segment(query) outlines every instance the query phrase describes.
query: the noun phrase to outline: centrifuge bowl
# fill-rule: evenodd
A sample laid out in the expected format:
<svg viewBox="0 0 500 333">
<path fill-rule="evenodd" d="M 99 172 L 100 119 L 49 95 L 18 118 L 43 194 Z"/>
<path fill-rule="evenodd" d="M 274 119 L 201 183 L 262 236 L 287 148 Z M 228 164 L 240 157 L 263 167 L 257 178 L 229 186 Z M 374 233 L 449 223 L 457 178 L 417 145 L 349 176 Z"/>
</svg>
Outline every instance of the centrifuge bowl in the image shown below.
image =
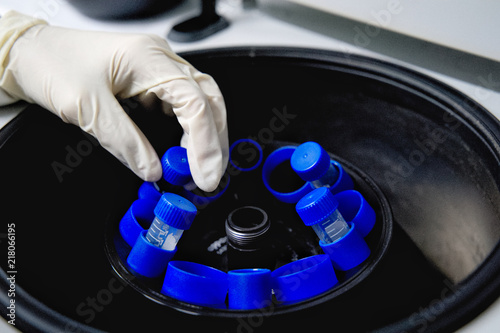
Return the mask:
<svg viewBox="0 0 500 333">
<path fill-rule="evenodd" d="M 371 180 L 386 200 L 394 223 L 391 238 L 371 273 L 334 297 L 310 304 L 281 309 L 277 307 L 251 311 L 218 313 L 191 308 L 167 306 L 131 287 L 130 278 L 116 273 L 110 260 L 108 229 L 116 225 L 136 196 L 141 181 L 76 127 L 65 124 L 45 110 L 32 105 L 0 132 L 0 171 L 3 233 L 8 233 L 8 224 L 14 224 L 16 236 L 16 326 L 28 331 L 144 331 L 183 325 L 185 330 L 204 329 L 211 331 L 243 332 L 285 330 L 295 331 L 328 325 L 344 331 L 422 332 L 453 331 L 476 316 L 500 295 L 500 221 L 499 122 L 474 101 L 442 83 L 405 68 L 373 59 L 328 51 L 280 48 L 236 48 L 193 52 L 182 55 L 199 69 L 214 76 L 226 99 L 231 142 L 241 138 L 252 138 L 268 148 L 277 142 L 317 141 L 327 150 Z M 181 132 L 175 118 L 167 118 L 158 111 L 144 111 L 132 100 L 122 102 L 124 107 L 143 130 L 161 155 L 169 146 L 178 144 Z M 7 261 L 2 262 L 1 299 L 4 318 L 10 300 Z M 7 257 L 7 241 L 2 240 L 0 246 Z"/>
</svg>

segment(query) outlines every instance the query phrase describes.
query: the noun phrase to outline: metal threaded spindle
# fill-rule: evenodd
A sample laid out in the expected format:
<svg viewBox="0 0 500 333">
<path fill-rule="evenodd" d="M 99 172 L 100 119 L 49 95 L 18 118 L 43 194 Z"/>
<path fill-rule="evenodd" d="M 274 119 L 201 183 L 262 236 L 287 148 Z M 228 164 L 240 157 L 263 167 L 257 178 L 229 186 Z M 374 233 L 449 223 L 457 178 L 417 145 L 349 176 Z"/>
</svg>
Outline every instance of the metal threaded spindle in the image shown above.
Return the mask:
<svg viewBox="0 0 500 333">
<path fill-rule="evenodd" d="M 260 208 L 252 206 L 245 206 L 236 209 L 230 213 L 226 221 L 225 227 L 228 240 L 233 245 L 245 249 L 257 248 L 259 243 L 265 236 L 270 227 L 270 222 L 267 213 Z"/>
</svg>

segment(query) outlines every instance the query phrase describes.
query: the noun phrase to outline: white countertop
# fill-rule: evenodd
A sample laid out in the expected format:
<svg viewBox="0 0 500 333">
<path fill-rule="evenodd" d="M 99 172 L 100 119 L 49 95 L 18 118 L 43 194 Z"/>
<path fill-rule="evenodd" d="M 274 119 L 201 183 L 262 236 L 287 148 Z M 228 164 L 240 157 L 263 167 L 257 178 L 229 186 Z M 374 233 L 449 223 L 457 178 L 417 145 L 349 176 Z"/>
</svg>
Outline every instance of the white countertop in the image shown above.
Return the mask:
<svg viewBox="0 0 500 333">
<path fill-rule="evenodd" d="M 442 81 L 471 97 L 500 119 L 500 63 L 473 55 L 387 30 L 371 21 L 372 26 L 368 27 L 362 19 L 356 20 L 332 14 L 323 13 L 286 0 L 258 0 L 258 8 L 243 10 L 240 5 L 241 0 L 220 0 L 218 4 L 219 13 L 231 21 L 230 27 L 204 40 L 187 44 L 169 42 L 176 52 L 210 48 L 238 46 L 288 46 L 326 49 L 370 56 L 390 61 L 417 70 Z M 164 37 L 173 25 L 198 13 L 199 0 L 188 0 L 169 12 L 149 19 L 129 21 L 99 21 L 83 16 L 64 0 L 3 0 L 0 4 L 0 15 L 10 9 L 47 19 L 50 24 L 80 29 L 145 33 L 154 33 Z M 467 326 L 457 332 L 461 333 L 487 333 L 500 331 L 500 300 L 497 300 L 491 307 Z M 0 113 L 0 129 L 18 113 L 14 108 L 3 108 Z M 386 1 L 365 2 L 364 12 L 379 11 L 385 9 L 390 0 Z M 0 332 L 8 332 L 11 326 L 0 320 Z M 491 40 L 497 38 L 500 24 L 491 32 Z M 478 17 L 476 22 L 468 23 L 472 25 L 482 23 Z"/>
<path fill-rule="evenodd" d="M 500 62 L 500 43 L 492 41 L 492 31 L 498 32 L 500 27 L 498 16 L 500 9 L 500 1 L 483 1 L 479 2 L 467 0 L 421 0 L 417 1 L 407 0 L 352 0 L 348 1 L 340 0 L 289 0 L 294 2 L 320 9 L 324 11 L 362 22 L 380 26 L 386 29 L 435 43 L 488 58 Z"/>
</svg>

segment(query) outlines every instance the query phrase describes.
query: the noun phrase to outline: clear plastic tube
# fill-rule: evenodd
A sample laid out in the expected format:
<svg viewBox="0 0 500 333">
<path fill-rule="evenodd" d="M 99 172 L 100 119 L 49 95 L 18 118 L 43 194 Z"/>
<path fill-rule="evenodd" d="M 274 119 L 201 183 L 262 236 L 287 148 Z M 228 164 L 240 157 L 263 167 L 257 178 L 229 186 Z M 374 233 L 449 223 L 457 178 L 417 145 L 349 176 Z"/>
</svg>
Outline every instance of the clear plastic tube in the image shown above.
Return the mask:
<svg viewBox="0 0 500 333">
<path fill-rule="evenodd" d="M 176 245 L 181 237 L 184 230 L 173 227 L 161 221 L 159 218 L 155 217 L 155 218 L 148 231 L 146 235 L 146 239 L 153 245 L 161 248 L 168 251 L 171 251 L 175 249 Z"/>
<path fill-rule="evenodd" d="M 348 225 L 338 210 L 335 211 L 317 224 L 312 225 L 312 227 L 315 232 L 322 241 L 326 243 L 332 243 L 341 238 L 348 233 L 349 229 Z"/>
<path fill-rule="evenodd" d="M 317 188 L 325 186 L 325 187 L 329 187 L 335 184 L 339 176 L 339 172 L 335 166 L 334 166 L 331 162 L 327 171 L 323 176 L 316 180 L 311 181 L 312 186 L 316 188 Z"/>
</svg>

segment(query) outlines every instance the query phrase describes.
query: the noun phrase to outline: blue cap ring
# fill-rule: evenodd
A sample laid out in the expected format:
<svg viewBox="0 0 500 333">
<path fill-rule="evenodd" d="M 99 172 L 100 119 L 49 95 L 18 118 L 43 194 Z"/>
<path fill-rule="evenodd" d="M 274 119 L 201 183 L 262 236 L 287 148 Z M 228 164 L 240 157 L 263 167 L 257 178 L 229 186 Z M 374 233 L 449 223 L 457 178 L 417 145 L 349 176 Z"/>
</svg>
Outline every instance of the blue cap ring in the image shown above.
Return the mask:
<svg viewBox="0 0 500 333">
<path fill-rule="evenodd" d="M 246 172 L 251 171 L 255 169 L 262 163 L 263 157 L 263 152 L 262 148 L 259 143 L 251 139 L 247 138 L 248 139 L 240 139 L 234 142 L 231 145 L 229 149 L 229 160 L 231 164 L 235 169 Z M 236 147 L 238 152 L 242 144 L 246 143 L 252 145 L 258 153 L 258 157 L 253 165 L 245 168 L 238 165 L 233 159 L 233 151 Z"/>
<path fill-rule="evenodd" d="M 134 271 L 143 276 L 151 278 L 160 276 L 165 270 L 168 263 L 176 253 L 177 248 L 171 251 L 162 249 L 151 244 L 146 238 L 147 230 L 143 230 L 140 234 L 137 240 L 127 258 L 127 263 Z"/>
<path fill-rule="evenodd" d="M 224 305 L 228 288 L 228 279 L 226 273 L 217 269 L 197 263 L 182 261 L 171 261 L 168 265 L 161 291 L 161 293 L 179 300 L 199 305 L 208 305 L 217 306 Z"/>
<path fill-rule="evenodd" d="M 376 220 L 376 214 L 374 210 L 365 199 L 362 194 L 354 190 L 347 190 L 334 195 L 334 197 L 339 203 L 339 211 L 346 221 L 351 222 L 355 225 L 358 232 L 362 237 L 366 237 L 374 227 Z"/>
<path fill-rule="evenodd" d="M 339 283 L 336 276 L 329 256 L 325 254 L 321 254 L 301 259 L 287 264 L 276 269 L 272 273 L 272 283 L 275 296 L 278 301 L 288 304 L 311 298 L 320 294 L 330 289 Z"/>
<path fill-rule="evenodd" d="M 296 190 L 291 192 L 279 192 L 275 190 L 271 187 L 270 182 L 271 175 L 274 169 L 284 162 L 289 162 L 292 155 L 296 148 L 295 146 L 283 146 L 273 151 L 266 159 L 263 166 L 262 175 L 263 180 L 264 184 L 269 191 L 279 200 L 286 203 L 294 203 L 298 202 L 301 198 L 314 189 L 314 188 L 310 182 L 305 182 L 303 186 Z"/>
<path fill-rule="evenodd" d="M 334 160 L 331 160 L 331 162 L 337 169 L 339 173 L 337 181 L 332 185 L 330 187 L 330 191 L 334 194 L 347 190 L 351 190 L 354 188 L 354 184 L 351 177 L 349 175 L 345 170 L 340 163 Z"/>
<path fill-rule="evenodd" d="M 368 246 L 356 229 L 356 226 L 352 223 L 348 223 L 350 228 L 349 232 L 341 238 L 332 243 L 328 244 L 320 240 L 319 244 L 325 253 L 329 255 L 334 268 L 341 271 L 346 271 L 359 265 L 365 261 L 370 255 L 370 250 Z"/>
<path fill-rule="evenodd" d="M 149 182 L 145 182 L 139 187 L 138 194 L 139 199 L 150 199 L 154 200 L 158 202 L 162 194 L 155 186 L 155 183 Z"/>
<path fill-rule="evenodd" d="M 119 231 L 122 237 L 129 246 L 134 246 L 139 235 L 145 228 L 151 224 L 155 216 L 153 212 L 157 202 L 155 200 L 147 199 L 139 199 L 134 201 L 120 221 L 119 226 Z"/>
<path fill-rule="evenodd" d="M 228 272 L 228 292 L 229 308 L 232 309 L 247 310 L 267 307 L 272 304 L 272 297 L 271 272 L 269 269 L 259 268 L 254 268 L 250 269 L 242 269 L 232 270 Z"/>
</svg>

